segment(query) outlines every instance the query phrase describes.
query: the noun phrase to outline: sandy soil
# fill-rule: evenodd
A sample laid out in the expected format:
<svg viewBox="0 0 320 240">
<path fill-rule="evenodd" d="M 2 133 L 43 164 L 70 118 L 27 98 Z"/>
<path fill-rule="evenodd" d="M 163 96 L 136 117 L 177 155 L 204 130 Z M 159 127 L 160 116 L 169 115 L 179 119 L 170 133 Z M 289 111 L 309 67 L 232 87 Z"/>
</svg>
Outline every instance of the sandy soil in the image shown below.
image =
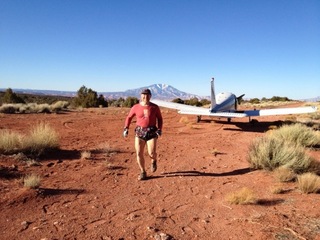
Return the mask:
<svg viewBox="0 0 320 240">
<path fill-rule="evenodd" d="M 148 172 L 148 181 L 137 181 L 139 170 L 135 159 L 133 125 L 132 125 L 127 139 L 121 138 L 124 121 L 129 109 L 108 108 L 52 114 L 0 115 L 0 128 L 10 129 L 22 133 L 27 133 L 31 127 L 41 121 L 49 123 L 59 134 L 61 146 L 59 151 L 43 156 L 40 160 L 41 166 L 29 166 L 12 156 L 0 156 L 0 239 L 106 239 L 110 240 L 121 239 L 320 239 L 320 194 L 303 194 L 297 188 L 296 183 L 279 183 L 270 172 L 250 170 L 247 160 L 248 148 L 253 139 L 264 135 L 268 128 L 285 117 L 260 117 L 258 123 L 253 126 L 248 123 L 248 119 L 240 119 L 228 124 L 225 120 L 196 122 L 195 117 L 178 115 L 175 111 L 162 109 L 164 120 L 163 136 L 159 139 L 158 152 L 158 170 L 154 173 Z M 230 204 L 226 199 L 227 195 L 244 187 L 248 187 L 253 190 L 259 200 L 257 204 L 245 205 Z M 25 189 L 20 178 L 30 173 L 38 174 L 43 178 L 40 190 Z M 283 194 L 273 194 L 270 188 L 280 185 L 286 190 Z M 91 159 L 81 159 L 82 151 L 91 151 L 92 155 Z M 320 160 L 320 151 L 311 151 L 313 156 Z"/>
</svg>

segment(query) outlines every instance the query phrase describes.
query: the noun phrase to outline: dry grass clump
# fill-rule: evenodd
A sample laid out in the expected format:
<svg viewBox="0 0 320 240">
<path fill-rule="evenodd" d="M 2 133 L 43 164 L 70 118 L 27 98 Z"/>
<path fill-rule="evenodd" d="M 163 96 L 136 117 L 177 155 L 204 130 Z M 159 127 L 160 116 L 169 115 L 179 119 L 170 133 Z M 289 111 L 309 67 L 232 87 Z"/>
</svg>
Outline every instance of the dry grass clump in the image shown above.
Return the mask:
<svg viewBox="0 0 320 240">
<path fill-rule="evenodd" d="M 43 122 L 39 124 L 32 128 L 28 136 L 24 138 L 23 145 L 24 150 L 28 152 L 35 153 L 39 155 L 46 151 L 47 150 L 57 149 L 59 146 L 59 141 L 57 133 L 47 124 Z"/>
<path fill-rule="evenodd" d="M 46 104 L 29 103 L 25 104 L 21 103 L 13 104 L 3 104 L 0 108 L 0 113 L 7 113 L 11 114 L 16 113 L 45 113 L 58 112 L 68 107 L 69 103 L 66 101 L 57 101 L 57 102 L 50 105 L 45 103 Z"/>
<path fill-rule="evenodd" d="M 279 180 L 281 182 L 290 182 L 295 180 L 296 178 L 296 174 L 292 169 L 282 166 L 278 168 L 277 168 L 273 171 L 275 178 Z"/>
<path fill-rule="evenodd" d="M 50 108 L 52 112 L 58 112 L 68 108 L 68 107 L 70 104 L 69 102 L 65 101 L 58 101 L 56 102 L 52 104 L 51 104 Z"/>
<path fill-rule="evenodd" d="M 189 119 L 187 119 L 189 118 L 184 116 L 180 118 L 179 122 L 182 123 L 186 124 L 190 123 Z"/>
<path fill-rule="evenodd" d="M 113 147 L 108 143 L 106 142 L 100 145 L 98 150 L 101 152 L 105 153 L 106 156 L 109 157 L 116 154 L 121 152 L 121 150 L 119 148 Z"/>
<path fill-rule="evenodd" d="M 257 200 L 254 193 L 251 189 L 245 187 L 235 192 L 233 192 L 228 195 L 227 194 L 226 200 L 232 204 L 253 204 L 257 203 Z"/>
<path fill-rule="evenodd" d="M 305 173 L 299 176 L 298 177 L 298 189 L 305 193 L 316 193 L 320 192 L 320 177 L 317 175 L 313 173 Z"/>
<path fill-rule="evenodd" d="M 315 146 L 320 144 L 320 135 L 319 133 L 304 125 L 299 123 L 298 123 L 291 125 L 287 125 L 281 126 L 278 130 L 274 131 L 271 132 L 271 135 L 275 138 L 290 142 L 290 143 L 300 145 L 306 147 L 310 147 Z"/>
<path fill-rule="evenodd" d="M 23 179 L 24 188 L 25 187 L 34 189 L 39 187 L 41 184 L 41 177 L 35 174 L 32 174 L 25 176 Z"/>
<path fill-rule="evenodd" d="M 310 156 L 307 155 L 304 148 L 298 145 L 286 142 L 282 139 L 277 139 L 273 137 L 267 136 L 255 140 L 249 147 L 249 153 L 247 159 L 253 169 L 263 169 L 271 171 L 277 168 L 282 166 L 292 170 L 295 172 L 307 172 L 309 169 L 313 160 Z"/>
<path fill-rule="evenodd" d="M 81 154 L 81 159 L 86 160 L 91 159 L 91 152 L 89 151 L 82 151 Z"/>
<path fill-rule="evenodd" d="M 23 153 L 30 153 L 39 155 L 43 153 L 47 150 L 55 149 L 59 147 L 59 141 L 57 133 L 46 123 L 41 123 L 33 127 L 28 135 L 23 135 L 7 130 L 1 130 L 0 135 L 0 153 L 6 154 Z"/>
<path fill-rule="evenodd" d="M 20 134 L 4 129 L 6 130 L 0 130 L 0 153 L 9 154 L 16 152 L 21 146 L 21 140 L 22 136 Z"/>
<path fill-rule="evenodd" d="M 320 144 L 320 137 L 319 133 L 302 124 L 294 124 L 292 125 L 285 125 L 276 130 L 271 131 L 269 134 L 252 142 L 249 148 L 248 160 L 252 168 L 258 169 L 273 170 L 279 167 L 285 167 L 297 173 L 306 172 L 313 168 L 315 160 L 310 157 L 305 151 L 305 147 L 315 146 Z"/>
<path fill-rule="evenodd" d="M 275 185 L 276 186 L 272 186 L 270 189 L 273 194 L 282 194 L 286 192 L 285 188 L 284 190 L 283 187 L 279 185 Z"/>
</svg>

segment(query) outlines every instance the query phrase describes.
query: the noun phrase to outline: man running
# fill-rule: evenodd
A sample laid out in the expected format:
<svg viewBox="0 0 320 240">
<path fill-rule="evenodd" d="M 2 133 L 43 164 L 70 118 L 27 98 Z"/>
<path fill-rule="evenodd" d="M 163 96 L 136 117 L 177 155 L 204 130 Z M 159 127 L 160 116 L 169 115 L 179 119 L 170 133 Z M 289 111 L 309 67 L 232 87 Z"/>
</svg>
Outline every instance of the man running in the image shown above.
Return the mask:
<svg viewBox="0 0 320 240">
<path fill-rule="evenodd" d="M 161 113 L 159 106 L 151 102 L 150 101 L 151 97 L 151 93 L 150 89 L 144 89 L 141 93 L 141 98 L 139 103 L 134 105 L 131 109 L 125 121 L 125 125 L 123 135 L 125 137 L 127 137 L 130 124 L 134 116 L 136 116 L 135 141 L 135 146 L 137 161 L 141 172 L 138 179 L 141 180 L 146 180 L 147 176 L 145 168 L 144 151 L 145 146 L 147 145 L 147 149 L 149 156 L 151 159 L 151 172 L 155 172 L 157 169 L 157 154 L 156 149 L 157 143 L 157 139 L 162 133 L 162 129 L 163 121 Z"/>
</svg>

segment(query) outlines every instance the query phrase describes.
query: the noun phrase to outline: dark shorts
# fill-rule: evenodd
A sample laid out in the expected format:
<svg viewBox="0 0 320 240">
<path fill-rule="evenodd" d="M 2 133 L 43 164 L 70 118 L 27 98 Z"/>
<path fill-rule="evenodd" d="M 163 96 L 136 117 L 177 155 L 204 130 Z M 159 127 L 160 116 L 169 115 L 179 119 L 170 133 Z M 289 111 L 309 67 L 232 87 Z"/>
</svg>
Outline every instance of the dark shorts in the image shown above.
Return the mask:
<svg viewBox="0 0 320 240">
<path fill-rule="evenodd" d="M 157 138 L 158 136 L 156 132 L 157 132 L 157 127 L 147 127 L 145 128 L 138 126 L 135 129 L 135 135 L 139 138 L 145 141 L 147 141 L 154 138 Z"/>
</svg>

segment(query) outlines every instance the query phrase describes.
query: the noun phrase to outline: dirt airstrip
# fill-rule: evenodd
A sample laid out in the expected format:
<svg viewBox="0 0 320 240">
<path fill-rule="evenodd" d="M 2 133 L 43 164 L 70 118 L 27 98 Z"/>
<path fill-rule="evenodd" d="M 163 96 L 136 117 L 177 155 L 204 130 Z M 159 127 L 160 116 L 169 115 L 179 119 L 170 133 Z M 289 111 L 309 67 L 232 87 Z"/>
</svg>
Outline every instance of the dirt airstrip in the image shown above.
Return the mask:
<svg viewBox="0 0 320 240">
<path fill-rule="evenodd" d="M 320 194 L 304 194 L 299 191 L 296 183 L 279 183 L 270 172 L 250 169 L 247 160 L 248 148 L 253 139 L 263 136 L 270 126 L 275 125 L 286 117 L 260 117 L 258 123 L 253 126 L 248 123 L 248 119 L 237 119 L 230 123 L 222 119 L 218 121 L 203 121 L 197 124 L 195 117 L 182 116 L 171 110 L 162 109 L 164 121 L 163 136 L 159 139 L 158 150 L 159 159 L 157 172 L 153 173 L 148 172 L 148 181 L 137 181 L 139 171 L 135 160 L 133 126 L 131 126 L 128 139 L 122 138 L 122 131 L 126 115 L 130 109 L 112 108 L 65 112 L 58 114 L 27 114 L 19 115 L 9 114 L 0 116 L 0 128 L 13 130 L 20 133 L 26 133 L 38 122 L 47 122 L 60 136 L 60 150 L 47 154 L 39 160 L 41 166 L 29 166 L 15 156 L 0 156 L 0 239 L 106 239 L 110 240 L 127 239 L 320 239 Z M 227 195 L 246 186 L 253 190 L 259 200 L 257 204 L 245 205 L 230 204 L 226 199 Z M 40 190 L 25 189 L 20 178 L 31 173 L 35 173 L 43 177 Z M 283 194 L 273 194 L 271 188 L 280 184 L 285 190 Z M 91 159 L 81 159 L 82 151 L 91 151 Z M 313 150 L 309 154 L 320 160 L 320 151 Z"/>
</svg>

